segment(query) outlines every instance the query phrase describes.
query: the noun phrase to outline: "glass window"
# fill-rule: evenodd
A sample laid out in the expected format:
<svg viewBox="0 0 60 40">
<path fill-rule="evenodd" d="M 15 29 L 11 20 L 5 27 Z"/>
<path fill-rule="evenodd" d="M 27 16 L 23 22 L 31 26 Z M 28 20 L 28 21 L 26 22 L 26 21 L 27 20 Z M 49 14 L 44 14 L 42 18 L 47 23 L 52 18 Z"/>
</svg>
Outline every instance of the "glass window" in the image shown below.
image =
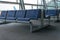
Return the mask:
<svg viewBox="0 0 60 40">
<path fill-rule="evenodd" d="M 46 4 L 49 6 L 55 6 L 54 2 L 50 2 Z"/>
<path fill-rule="evenodd" d="M 37 6 L 33 6 L 33 9 L 37 9 Z"/>
<path fill-rule="evenodd" d="M 38 6 L 38 9 L 43 9 L 43 6 Z"/>
<path fill-rule="evenodd" d="M 60 6 L 60 2 L 57 2 L 57 5 Z"/>
<path fill-rule="evenodd" d="M 30 5 L 25 5 L 25 9 L 27 10 L 32 9 L 32 6 Z"/>
<path fill-rule="evenodd" d="M 47 4 L 48 3 L 52 1 L 53 0 L 45 0 Z"/>
<path fill-rule="evenodd" d="M 60 9 L 60 7 L 57 8 Z"/>
<path fill-rule="evenodd" d="M 37 4 L 37 0 L 24 0 L 24 3 L 35 4 Z"/>
<path fill-rule="evenodd" d="M 17 0 L 15 1 L 19 3 L 20 1 L 21 0 Z"/>
<path fill-rule="evenodd" d="M 16 0 L 0 0 L 1 1 L 5 1 L 12 2 L 16 2 Z"/>
<path fill-rule="evenodd" d="M 41 5 L 43 5 L 43 1 L 42 0 L 38 0 L 38 4 Z"/>
<path fill-rule="evenodd" d="M 0 10 L 19 10 L 19 5 L 15 4 L 8 4 L 0 3 Z"/>
<path fill-rule="evenodd" d="M 47 9 L 57 9 L 54 7 L 47 7 Z"/>
<path fill-rule="evenodd" d="M 60 0 L 56 0 L 59 1 L 60 1 Z"/>
</svg>

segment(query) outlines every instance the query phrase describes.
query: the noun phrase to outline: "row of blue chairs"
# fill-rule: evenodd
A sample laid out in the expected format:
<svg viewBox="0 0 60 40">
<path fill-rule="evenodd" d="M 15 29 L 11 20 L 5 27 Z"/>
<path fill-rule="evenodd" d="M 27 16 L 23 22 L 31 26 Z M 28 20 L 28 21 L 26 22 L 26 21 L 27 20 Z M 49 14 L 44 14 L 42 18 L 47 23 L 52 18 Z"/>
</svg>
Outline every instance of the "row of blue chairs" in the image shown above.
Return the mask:
<svg viewBox="0 0 60 40">
<path fill-rule="evenodd" d="M 38 10 L 25 10 L 27 11 L 23 10 L 14 10 L 16 11 L 10 10 L 12 11 L 2 11 L 0 17 L 0 19 L 13 20 L 17 20 L 15 19 L 22 21 L 29 21 L 31 19 L 38 19 L 40 16 L 40 12 L 42 11 Z"/>
<path fill-rule="evenodd" d="M 33 26 L 31 22 L 29 21 L 32 20 L 39 20 L 37 19 L 41 17 L 40 16 L 41 10 L 37 9 L 38 10 L 14 10 L 16 11 L 12 10 L 8 11 L 3 11 L 1 12 L 0 19 L 4 19 L 3 20 L 5 19 L 7 23 L 7 21 L 11 22 L 15 21 L 16 22 L 20 22 L 24 23 L 28 22 L 30 25 L 30 32 L 32 32 L 33 31 L 32 26 Z"/>
<path fill-rule="evenodd" d="M 10 11 L 2 11 L 0 15 L 0 19 L 6 20 L 6 21 L 13 22 L 14 20 L 15 22 L 23 22 L 24 23 L 24 22 L 29 22 L 30 23 L 30 32 L 32 32 L 32 23 L 30 22 L 30 20 L 38 20 L 38 18 L 40 18 L 41 17 L 41 10 L 40 9 L 34 9 L 34 10 L 10 10 Z M 49 17 L 48 16 L 56 16 L 56 10 L 45 10 L 45 16 Z M 49 15 L 47 16 L 47 15 Z M 23 21 L 25 21 L 23 22 Z"/>
<path fill-rule="evenodd" d="M 11 10 L 11 11 L 3 11 L 1 12 L 0 19 L 6 19 L 6 20 L 16 20 L 16 19 L 19 20 L 20 19 L 21 21 L 23 20 L 24 21 L 24 20 L 26 21 L 30 19 L 38 19 L 39 17 L 41 17 L 41 10 L 26 10 L 26 11 L 25 10 L 16 10 L 16 11 Z M 56 10 L 45 10 L 45 16 L 56 16 L 57 14 Z M 23 19 L 22 18 L 23 18 Z M 24 19 L 25 18 L 25 19 Z M 22 19 L 22 20 L 21 20 Z"/>
</svg>

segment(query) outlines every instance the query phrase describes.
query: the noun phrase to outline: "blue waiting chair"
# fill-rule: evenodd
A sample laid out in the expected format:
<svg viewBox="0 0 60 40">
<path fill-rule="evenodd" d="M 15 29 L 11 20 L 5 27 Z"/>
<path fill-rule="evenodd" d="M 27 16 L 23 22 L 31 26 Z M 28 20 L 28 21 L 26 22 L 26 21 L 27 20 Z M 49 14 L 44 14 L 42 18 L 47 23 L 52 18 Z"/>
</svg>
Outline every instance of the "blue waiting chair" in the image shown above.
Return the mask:
<svg viewBox="0 0 60 40">
<path fill-rule="evenodd" d="M 56 16 L 57 15 L 57 11 L 53 9 L 49 10 L 45 10 L 45 17 L 46 19 L 50 19 L 51 16 Z"/>
<path fill-rule="evenodd" d="M 50 21 L 51 16 L 56 16 L 57 15 L 57 11 L 54 9 L 50 9 L 52 10 L 45 10 L 45 16 L 48 17 L 49 17 L 49 22 L 48 20 L 49 24 L 47 25 L 50 25 L 51 19 Z"/>
<path fill-rule="evenodd" d="M 38 20 L 36 19 L 40 18 L 40 16 L 41 10 L 37 9 L 33 10 L 27 10 L 26 15 L 25 19 L 26 18 L 30 18 L 32 20 Z"/>
<path fill-rule="evenodd" d="M 24 21 L 28 21 L 29 19 L 30 18 L 25 18 L 26 12 L 25 10 L 18 10 L 16 13 L 16 20 L 20 22 Z"/>
<path fill-rule="evenodd" d="M 15 22 L 16 19 L 15 14 L 16 16 L 16 11 L 12 10 L 11 10 L 7 12 L 7 16 L 6 21 L 11 22 Z"/>
<path fill-rule="evenodd" d="M 1 21 L 4 20 L 5 22 L 6 18 L 7 11 L 1 11 L 0 15 L 0 19 Z"/>
<path fill-rule="evenodd" d="M 56 16 L 57 12 L 56 14 L 56 10 L 45 10 L 45 16 Z"/>
<path fill-rule="evenodd" d="M 19 22 L 19 21 L 23 23 L 27 23 L 27 21 L 30 25 L 30 32 L 34 31 L 32 29 L 32 22 L 31 24 L 30 20 L 38 20 L 39 16 L 40 18 L 40 12 L 42 11 L 38 10 L 26 10 L 26 12 L 21 12 L 19 18 L 18 16 L 17 22 Z M 18 14 L 17 12 L 16 14 Z"/>
</svg>

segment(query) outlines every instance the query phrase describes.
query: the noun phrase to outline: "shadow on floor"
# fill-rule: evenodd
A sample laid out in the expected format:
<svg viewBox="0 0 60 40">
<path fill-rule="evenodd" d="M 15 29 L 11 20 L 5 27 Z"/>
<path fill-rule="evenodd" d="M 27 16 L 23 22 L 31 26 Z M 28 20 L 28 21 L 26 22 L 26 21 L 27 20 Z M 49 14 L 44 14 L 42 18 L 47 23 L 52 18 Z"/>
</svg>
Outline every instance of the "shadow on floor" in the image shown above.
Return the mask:
<svg viewBox="0 0 60 40">
<path fill-rule="evenodd" d="M 12 23 L 10 22 L 4 22 L 0 23 L 0 25 Z"/>
<path fill-rule="evenodd" d="M 37 33 L 38 32 L 42 33 L 49 32 L 56 31 L 57 30 L 55 26 L 47 26 L 43 28 L 35 31 L 33 31 L 33 33 Z"/>
</svg>

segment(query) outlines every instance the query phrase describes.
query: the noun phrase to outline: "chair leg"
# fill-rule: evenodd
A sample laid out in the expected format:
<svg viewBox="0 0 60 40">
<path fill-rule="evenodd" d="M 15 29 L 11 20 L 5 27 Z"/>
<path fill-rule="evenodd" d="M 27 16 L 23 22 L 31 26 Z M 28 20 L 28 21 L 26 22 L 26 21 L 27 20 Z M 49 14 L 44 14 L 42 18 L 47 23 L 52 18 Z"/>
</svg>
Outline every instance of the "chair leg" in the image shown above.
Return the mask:
<svg viewBox="0 0 60 40">
<path fill-rule="evenodd" d="M 6 24 L 6 20 L 5 18 L 5 22 Z"/>
<path fill-rule="evenodd" d="M 32 23 L 30 21 L 30 30 L 31 34 L 33 30 L 32 26 Z"/>
<path fill-rule="evenodd" d="M 17 20 L 15 20 L 15 23 L 17 23 Z"/>
<path fill-rule="evenodd" d="M 3 23 L 6 23 L 6 20 L 4 20 Z"/>
</svg>

